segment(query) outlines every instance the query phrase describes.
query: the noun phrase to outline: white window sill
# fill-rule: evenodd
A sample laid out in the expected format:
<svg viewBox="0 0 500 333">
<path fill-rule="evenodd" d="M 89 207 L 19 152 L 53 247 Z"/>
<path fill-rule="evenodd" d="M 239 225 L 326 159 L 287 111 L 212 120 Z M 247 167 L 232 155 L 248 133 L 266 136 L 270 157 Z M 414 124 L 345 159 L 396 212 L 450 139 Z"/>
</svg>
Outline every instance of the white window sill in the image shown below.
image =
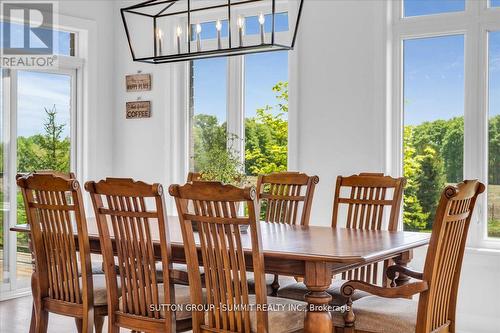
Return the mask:
<svg viewBox="0 0 500 333">
<path fill-rule="evenodd" d="M 500 256 L 500 250 L 499 248 L 479 247 L 466 247 L 465 249 L 466 253 L 481 255 L 490 256 Z"/>
</svg>

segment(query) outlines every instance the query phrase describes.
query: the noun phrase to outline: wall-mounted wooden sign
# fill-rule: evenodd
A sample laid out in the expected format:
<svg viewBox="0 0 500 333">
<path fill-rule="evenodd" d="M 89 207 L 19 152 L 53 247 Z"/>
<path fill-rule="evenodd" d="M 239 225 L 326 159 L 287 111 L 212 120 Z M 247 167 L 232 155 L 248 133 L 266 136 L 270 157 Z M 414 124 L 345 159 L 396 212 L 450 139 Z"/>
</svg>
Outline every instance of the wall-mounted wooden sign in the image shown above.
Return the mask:
<svg viewBox="0 0 500 333">
<path fill-rule="evenodd" d="M 150 118 L 151 116 L 151 102 L 149 101 L 137 101 L 133 102 L 127 102 L 126 105 L 126 118 L 129 119 L 146 118 Z"/>
<path fill-rule="evenodd" d="M 133 75 L 127 75 L 126 78 L 126 86 L 127 92 L 151 91 L 151 75 L 149 74 L 135 74 Z"/>
</svg>

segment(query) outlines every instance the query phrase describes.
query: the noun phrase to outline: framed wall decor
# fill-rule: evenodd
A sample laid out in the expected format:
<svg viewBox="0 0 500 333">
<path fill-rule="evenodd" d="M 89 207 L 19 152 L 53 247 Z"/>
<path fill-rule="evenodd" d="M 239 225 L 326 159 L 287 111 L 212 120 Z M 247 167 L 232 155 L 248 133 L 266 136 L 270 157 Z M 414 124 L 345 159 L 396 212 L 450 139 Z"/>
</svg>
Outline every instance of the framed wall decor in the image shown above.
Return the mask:
<svg viewBox="0 0 500 333">
<path fill-rule="evenodd" d="M 127 102 L 126 105 L 126 119 L 151 118 L 151 102 L 149 101 L 135 101 L 133 102 Z"/>
<path fill-rule="evenodd" d="M 131 92 L 150 91 L 151 89 L 151 74 L 133 74 L 131 75 L 127 75 L 126 78 L 126 90 L 127 92 Z"/>
</svg>

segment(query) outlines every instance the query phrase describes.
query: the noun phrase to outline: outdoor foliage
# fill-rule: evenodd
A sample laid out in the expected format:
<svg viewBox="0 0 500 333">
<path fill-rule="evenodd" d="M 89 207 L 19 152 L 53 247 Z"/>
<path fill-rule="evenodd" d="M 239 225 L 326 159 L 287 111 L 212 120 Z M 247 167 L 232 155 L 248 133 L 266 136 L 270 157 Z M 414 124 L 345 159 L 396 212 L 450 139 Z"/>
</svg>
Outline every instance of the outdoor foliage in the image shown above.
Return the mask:
<svg viewBox="0 0 500 333">
<path fill-rule="evenodd" d="M 245 167 L 247 174 L 255 176 L 262 174 L 268 174 L 274 172 L 287 171 L 288 143 L 288 123 L 287 119 L 288 107 L 288 82 L 280 82 L 272 88 L 276 95 L 277 105 L 273 106 L 266 105 L 265 107 L 256 110 L 256 117 L 245 119 Z"/>
<path fill-rule="evenodd" d="M 22 173 L 38 170 L 53 170 L 65 172 L 69 172 L 70 166 L 70 139 L 67 137 L 63 138 L 63 133 L 66 125 L 57 123 L 56 119 L 57 111 L 55 105 L 51 109 L 45 108 L 46 118 L 44 124 L 44 133 L 26 137 L 21 136 L 17 138 L 17 144 L 18 148 L 17 157 L 17 171 Z M 18 190 L 16 199 L 17 201 L 17 223 L 22 224 L 27 223 L 25 210 L 21 192 Z M 18 241 L 20 246 L 19 250 L 27 253 L 27 236 L 23 233 L 17 233 Z M 3 224 L 4 212 L 1 216 L 0 229 L 3 228 Z M 0 245 L 4 240 L 0 238 Z"/>
<path fill-rule="evenodd" d="M 245 118 L 245 161 L 244 168 L 247 175 L 252 176 L 287 170 L 287 158 L 288 122 L 286 118 L 288 110 L 288 82 L 280 82 L 273 87 L 277 100 L 277 105 L 273 106 L 266 105 L 265 107 L 256 110 L 256 117 Z M 233 178 L 241 173 L 242 167 L 233 149 L 234 145 L 239 138 L 232 136 L 228 137 L 226 129 L 226 123 L 219 124 L 216 116 L 202 114 L 193 116 L 193 145 L 194 169 L 197 173 L 201 171 L 217 175 L 214 179 L 224 179 Z M 225 154 L 228 150 L 231 154 Z"/>
<path fill-rule="evenodd" d="M 442 189 L 448 184 L 460 182 L 463 178 L 463 158 L 464 124 L 463 117 L 457 117 L 447 120 L 438 120 L 431 122 L 425 122 L 416 126 L 405 126 L 404 133 L 404 169 L 408 184 L 405 190 L 403 219 L 406 230 L 430 230 L 434 220 L 434 216 Z M 500 116 L 490 117 L 489 126 L 489 177 L 490 191 L 500 184 Z M 491 215 L 489 216 L 490 236 L 500 236 L 500 216 L 495 213 L 494 196 L 490 195 L 488 204 Z M 492 232 L 498 224 L 498 232 Z"/>
<path fill-rule="evenodd" d="M 448 184 L 460 182 L 463 178 L 463 163 L 464 121 L 462 116 L 446 120 L 438 120 L 414 126 L 410 125 L 404 127 L 404 175 L 407 180 L 404 198 L 403 222 L 406 230 L 423 231 L 432 229 L 435 213 L 442 189 Z M 277 100 L 277 105 L 272 106 L 267 105 L 255 111 L 257 116 L 245 118 L 245 172 L 249 177 L 287 170 L 288 106 L 288 82 L 280 82 L 273 87 Z M 197 114 L 194 118 L 194 155 L 196 171 L 218 164 L 228 165 L 228 160 L 233 169 L 239 169 L 240 165 L 223 154 L 227 149 L 226 123 L 219 124 L 215 116 Z M 500 166 L 500 115 L 490 118 L 489 127 L 489 228 L 490 236 L 500 237 L 500 185 Z M 221 155 L 221 164 L 217 161 Z"/>
</svg>

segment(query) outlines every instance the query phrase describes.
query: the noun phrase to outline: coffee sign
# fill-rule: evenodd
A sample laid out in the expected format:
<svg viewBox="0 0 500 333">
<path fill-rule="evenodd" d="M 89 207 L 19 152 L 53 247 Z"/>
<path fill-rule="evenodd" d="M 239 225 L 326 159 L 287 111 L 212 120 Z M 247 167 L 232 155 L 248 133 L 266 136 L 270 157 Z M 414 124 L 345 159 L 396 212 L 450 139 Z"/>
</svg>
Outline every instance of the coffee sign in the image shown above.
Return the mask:
<svg viewBox="0 0 500 333">
<path fill-rule="evenodd" d="M 135 74 L 133 75 L 127 75 L 126 78 L 126 86 L 127 92 L 151 91 L 151 75 L 149 74 Z"/>
<path fill-rule="evenodd" d="M 151 116 L 151 102 L 149 101 L 137 101 L 133 102 L 127 102 L 126 105 L 126 118 L 129 119 L 146 118 L 150 118 Z"/>
</svg>

